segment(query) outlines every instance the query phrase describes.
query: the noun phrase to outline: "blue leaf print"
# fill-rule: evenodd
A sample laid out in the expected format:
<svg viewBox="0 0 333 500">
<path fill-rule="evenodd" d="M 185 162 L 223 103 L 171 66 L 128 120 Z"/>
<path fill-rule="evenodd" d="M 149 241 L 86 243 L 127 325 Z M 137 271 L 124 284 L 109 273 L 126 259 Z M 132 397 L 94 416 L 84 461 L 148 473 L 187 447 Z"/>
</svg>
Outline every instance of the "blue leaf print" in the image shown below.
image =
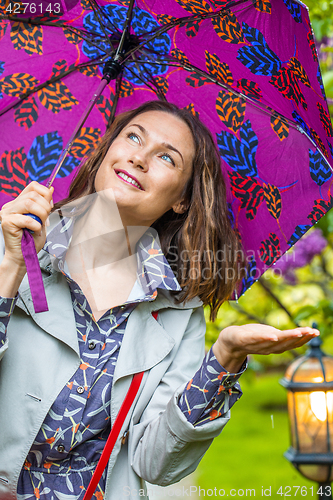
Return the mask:
<svg viewBox="0 0 333 500">
<path fill-rule="evenodd" d="M 290 13 L 295 21 L 295 22 L 300 23 L 302 23 L 301 8 L 301 7 L 299 4 L 292 0 L 283 0 Z"/>
<path fill-rule="evenodd" d="M 258 143 L 257 137 L 252 128 L 249 120 L 247 120 L 240 129 L 240 135 L 241 141 L 231 133 L 222 131 L 220 134 L 217 134 L 217 140 L 221 157 L 233 170 L 242 175 L 255 177 L 258 175 L 255 157 Z"/>
<path fill-rule="evenodd" d="M 80 158 L 76 158 L 70 155 L 65 158 L 65 159 L 56 177 L 59 178 L 67 177 L 74 169 L 76 167 L 80 164 L 81 160 Z"/>
<path fill-rule="evenodd" d="M 297 124 L 311 137 L 312 137 L 312 134 L 310 129 L 306 122 L 303 119 L 296 111 L 293 111 L 292 115 Z"/>
<path fill-rule="evenodd" d="M 244 46 L 239 49 L 237 59 L 250 70 L 253 74 L 270 76 L 278 74 L 282 64 L 281 60 L 278 57 L 269 47 L 262 33 L 258 29 L 250 27 L 243 21 L 243 32 L 244 36 L 251 46 Z"/>
<path fill-rule="evenodd" d="M 323 185 L 327 180 L 331 178 L 332 172 L 329 166 L 322 156 L 318 151 L 314 152 L 309 148 L 310 169 L 310 173 L 311 177 L 316 183 L 319 186 Z"/>
<path fill-rule="evenodd" d="M 326 100 L 325 90 L 324 87 L 321 72 L 319 64 L 318 63 L 317 74 L 317 79 L 320 86 L 321 92 L 324 99 Z"/>
<path fill-rule="evenodd" d="M 290 247 L 294 245 L 312 226 L 310 225 L 299 225 L 295 228 L 294 232 L 287 243 Z"/>
<path fill-rule="evenodd" d="M 327 138 L 327 143 L 329 147 L 330 151 L 330 152 L 333 158 L 333 147 L 331 143 L 330 143 L 328 139 Z"/>
<path fill-rule="evenodd" d="M 144 82 L 152 79 L 152 77 L 165 74 L 168 69 L 168 65 L 159 63 L 149 64 L 148 60 L 152 61 L 160 59 L 163 54 L 168 54 L 171 47 L 171 39 L 167 33 L 163 33 L 145 45 L 142 50 L 143 53 L 136 55 L 136 59 L 143 62 L 136 62 L 128 61 L 123 72 L 123 78 L 136 85 L 144 85 Z M 150 13 L 135 7 L 133 11 L 132 28 L 134 32 L 138 36 L 143 36 L 148 33 L 161 27 L 160 25 Z M 101 8 L 109 22 L 106 27 L 110 34 L 122 29 L 126 19 L 127 10 L 125 7 L 114 5 L 109 5 Z M 94 46 L 85 41 L 82 45 L 82 52 L 91 59 L 101 56 L 108 52 L 111 48 L 104 42 L 99 42 L 99 47 Z M 104 35 L 95 17 L 94 13 L 90 12 L 84 18 L 83 23 L 86 29 L 100 35 Z M 99 68 L 103 73 L 103 67 Z"/>
<path fill-rule="evenodd" d="M 255 256 L 251 256 L 250 262 L 248 264 L 246 271 L 246 275 L 243 279 L 242 282 L 242 287 L 240 295 L 242 295 L 247 289 L 251 287 L 256 280 L 256 276 L 257 270 L 256 261 L 254 257 Z"/>
<path fill-rule="evenodd" d="M 0 75 L 3 73 L 4 69 L 5 62 L 1 61 L 0 62 Z"/>
<path fill-rule="evenodd" d="M 62 151 L 63 139 L 59 136 L 57 131 L 55 131 L 36 137 L 33 142 L 27 155 L 27 160 L 26 169 L 31 179 L 40 182 L 48 177 L 51 173 Z"/>
</svg>

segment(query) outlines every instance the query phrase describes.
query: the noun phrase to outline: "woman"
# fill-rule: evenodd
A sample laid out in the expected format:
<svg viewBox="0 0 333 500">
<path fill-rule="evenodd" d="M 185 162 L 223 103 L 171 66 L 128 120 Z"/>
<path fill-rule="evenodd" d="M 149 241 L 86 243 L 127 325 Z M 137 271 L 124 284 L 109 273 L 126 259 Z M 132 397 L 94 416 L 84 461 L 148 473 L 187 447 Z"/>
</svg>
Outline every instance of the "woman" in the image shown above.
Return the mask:
<svg viewBox="0 0 333 500">
<path fill-rule="evenodd" d="M 54 207 L 53 212 L 67 216 L 50 229 L 45 245 L 47 219 L 52 209 L 52 190 L 33 182 L 13 201 L 5 205 L 0 212 L 4 242 L 4 255 L 0 268 L 1 324 L 0 333 L 0 398 L 0 499 L 82 499 L 113 423 L 135 372 L 146 372 L 138 396 L 129 413 L 95 495 L 97 499 L 118 500 L 123 497 L 145 498 L 145 480 L 162 485 L 172 484 L 193 471 L 214 438 L 219 434 L 229 418 L 229 409 L 241 395 L 237 380 L 246 367 L 247 353 L 279 353 L 302 345 L 319 332 L 309 328 L 281 331 L 265 325 L 234 326 L 224 329 L 208 354 L 204 357 L 205 324 L 202 305 L 209 305 L 213 321 L 220 306 L 229 296 L 239 281 L 238 241 L 230 226 L 219 158 L 210 134 L 197 118 L 169 103 L 151 102 L 119 117 L 73 181 L 68 198 Z M 33 231 L 44 280 L 49 312 L 34 314 L 21 249 L 22 231 L 25 227 Z M 214 257 L 225 244 L 228 250 L 222 263 Z M 43 225 L 28 216 L 26 212 L 39 216 Z M 152 311 L 158 311 L 157 320 L 152 317 Z"/>
</svg>

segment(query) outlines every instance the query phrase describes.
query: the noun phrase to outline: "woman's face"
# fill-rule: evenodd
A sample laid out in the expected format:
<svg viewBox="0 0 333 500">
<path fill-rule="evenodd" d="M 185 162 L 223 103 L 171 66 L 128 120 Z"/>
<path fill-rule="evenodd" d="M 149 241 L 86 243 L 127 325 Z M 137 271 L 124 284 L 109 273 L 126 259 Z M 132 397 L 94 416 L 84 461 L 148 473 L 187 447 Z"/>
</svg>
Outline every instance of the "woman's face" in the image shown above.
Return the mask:
<svg viewBox="0 0 333 500">
<path fill-rule="evenodd" d="M 135 117 L 120 133 L 110 147 L 102 163 L 97 172 L 95 180 L 95 188 L 97 192 L 107 189 L 112 188 L 119 211 L 124 225 L 140 225 L 149 226 L 171 208 L 178 213 L 184 212 L 186 208 L 183 204 L 181 196 L 186 183 L 192 175 L 192 167 L 195 151 L 194 141 L 190 130 L 184 121 L 166 112 L 158 111 L 149 111 Z"/>
</svg>

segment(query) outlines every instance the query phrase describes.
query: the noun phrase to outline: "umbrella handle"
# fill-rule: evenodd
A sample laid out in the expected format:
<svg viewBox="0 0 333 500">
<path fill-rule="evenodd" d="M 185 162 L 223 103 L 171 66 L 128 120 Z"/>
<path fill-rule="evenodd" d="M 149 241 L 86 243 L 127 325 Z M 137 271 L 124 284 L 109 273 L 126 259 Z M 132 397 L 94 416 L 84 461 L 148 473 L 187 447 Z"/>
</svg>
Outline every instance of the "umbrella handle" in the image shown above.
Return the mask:
<svg viewBox="0 0 333 500">
<path fill-rule="evenodd" d="M 42 223 L 41 219 L 37 216 L 33 214 L 29 213 L 24 213 L 26 214 L 22 214 L 24 215 L 32 217 L 34 219 L 41 224 L 42 224 Z M 34 231 L 27 229 L 30 234 L 33 234 L 34 232 Z"/>
</svg>

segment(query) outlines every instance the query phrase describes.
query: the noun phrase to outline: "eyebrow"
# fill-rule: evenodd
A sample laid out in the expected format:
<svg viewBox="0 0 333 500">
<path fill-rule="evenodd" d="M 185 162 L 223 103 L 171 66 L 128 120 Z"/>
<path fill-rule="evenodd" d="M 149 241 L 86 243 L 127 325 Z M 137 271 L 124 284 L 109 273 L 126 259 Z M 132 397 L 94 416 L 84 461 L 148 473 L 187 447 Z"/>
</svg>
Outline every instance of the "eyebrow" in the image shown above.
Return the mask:
<svg viewBox="0 0 333 500">
<path fill-rule="evenodd" d="M 184 164 L 184 160 L 182 155 L 179 150 L 178 150 L 173 146 L 167 143 L 163 142 L 162 145 L 164 147 L 179 154 Z M 142 126 L 138 124 L 132 124 L 129 126 L 134 126 L 138 127 L 143 134 L 147 136 L 149 136 L 149 132 Z"/>
</svg>

